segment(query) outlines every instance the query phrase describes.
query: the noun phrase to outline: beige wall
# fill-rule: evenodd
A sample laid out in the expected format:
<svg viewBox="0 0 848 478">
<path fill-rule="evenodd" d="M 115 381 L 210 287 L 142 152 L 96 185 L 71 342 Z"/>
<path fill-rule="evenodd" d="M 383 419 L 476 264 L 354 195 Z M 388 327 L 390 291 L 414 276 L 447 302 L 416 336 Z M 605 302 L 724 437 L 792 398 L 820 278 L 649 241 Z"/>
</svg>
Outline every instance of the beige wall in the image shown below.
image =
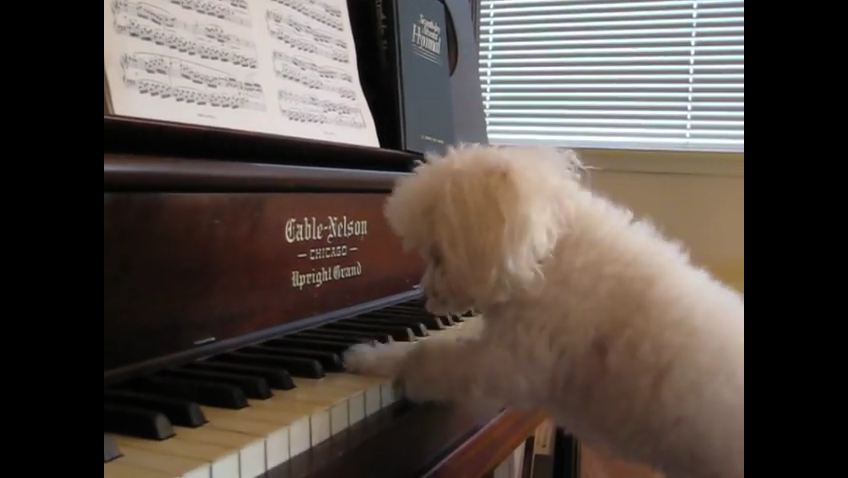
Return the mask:
<svg viewBox="0 0 848 478">
<path fill-rule="evenodd" d="M 744 178 L 742 160 L 718 168 L 702 165 L 692 169 L 695 173 L 671 172 L 661 172 L 661 167 L 651 172 L 628 170 L 607 165 L 603 169 L 591 170 L 589 179 L 591 186 L 615 201 L 628 206 L 640 217 L 648 217 L 668 236 L 681 240 L 689 249 L 694 262 L 712 271 L 717 277 L 744 292 Z M 585 160 L 591 165 L 593 160 Z"/>
</svg>

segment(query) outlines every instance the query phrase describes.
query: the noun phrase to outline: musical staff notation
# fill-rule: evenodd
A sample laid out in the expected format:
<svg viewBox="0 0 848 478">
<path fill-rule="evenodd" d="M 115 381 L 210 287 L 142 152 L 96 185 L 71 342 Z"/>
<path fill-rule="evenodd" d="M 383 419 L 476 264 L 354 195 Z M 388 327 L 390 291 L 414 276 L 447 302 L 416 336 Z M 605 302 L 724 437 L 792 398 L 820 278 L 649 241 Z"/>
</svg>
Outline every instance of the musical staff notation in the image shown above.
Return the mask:
<svg viewBox="0 0 848 478">
<path fill-rule="evenodd" d="M 132 2 L 128 0 L 113 0 L 112 7 L 114 14 L 114 27 L 116 32 L 193 56 L 224 62 L 253 69 L 257 68 L 256 46 L 252 41 L 227 32 L 220 25 L 180 21 L 164 8 L 152 6 L 143 2 Z"/>
<path fill-rule="evenodd" d="M 344 25 L 341 18 L 341 10 L 331 4 L 317 0 L 272 0 L 272 1 L 322 24 L 340 32 L 344 30 Z"/>
<path fill-rule="evenodd" d="M 248 109 L 262 111 L 266 110 L 262 86 L 257 82 L 239 80 L 223 71 L 214 69 L 199 63 L 159 54 L 138 52 L 122 55 L 121 66 L 124 72 L 123 81 L 127 86 L 136 88 L 140 93 L 189 104 L 206 105 L 219 108 Z"/>
<path fill-rule="evenodd" d="M 348 64 L 350 60 L 346 44 L 343 48 L 337 47 L 331 36 L 322 34 L 313 30 L 313 34 L 307 36 L 307 28 L 301 28 L 295 27 L 287 22 L 276 22 L 273 16 L 273 13 L 269 11 L 267 16 L 268 22 L 267 26 L 268 32 L 272 37 L 285 43 L 295 49 L 306 53 L 315 54 L 341 64 Z"/>
<path fill-rule="evenodd" d="M 361 129 L 366 127 L 361 108 L 347 104 L 329 100 L 322 99 L 313 95 L 306 95 L 280 90 L 278 94 L 279 109 L 282 115 L 293 121 L 329 125 L 341 126 Z"/>
<path fill-rule="evenodd" d="M 250 27 L 252 23 L 250 19 L 246 0 L 170 0 L 171 3 L 187 11 L 193 12 L 227 21 L 241 26 Z"/>
<path fill-rule="evenodd" d="M 336 93 L 344 99 L 355 100 L 357 95 L 352 87 L 352 79 L 350 75 L 340 70 L 320 66 L 307 60 L 275 51 L 273 55 L 274 61 L 274 72 L 280 78 L 293 81 L 312 89 Z M 346 86 L 340 86 L 336 81 L 342 82 Z"/>
<path fill-rule="evenodd" d="M 379 141 L 370 108 L 364 96 L 357 66 L 355 45 L 349 17 L 348 0 L 107 0 L 104 4 L 104 41 L 107 111 L 118 114 L 378 147 Z"/>
<path fill-rule="evenodd" d="M 287 26 L 296 32 L 302 34 L 310 35 L 316 42 L 327 45 L 331 45 L 343 51 L 347 51 L 348 45 L 342 40 L 336 37 L 311 26 L 303 22 L 299 21 L 291 15 L 286 15 L 269 9 L 266 13 L 266 18 L 269 24 L 282 27 L 283 25 Z"/>
</svg>

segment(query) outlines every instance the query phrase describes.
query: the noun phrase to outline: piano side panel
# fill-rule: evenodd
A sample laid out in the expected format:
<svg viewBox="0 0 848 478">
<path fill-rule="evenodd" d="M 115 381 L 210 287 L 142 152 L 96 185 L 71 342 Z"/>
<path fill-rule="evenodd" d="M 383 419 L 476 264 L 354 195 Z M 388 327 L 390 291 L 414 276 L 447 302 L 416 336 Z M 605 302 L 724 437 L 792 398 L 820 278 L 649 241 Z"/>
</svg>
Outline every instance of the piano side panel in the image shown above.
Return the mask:
<svg viewBox="0 0 848 478">
<path fill-rule="evenodd" d="M 410 405 L 402 403 L 383 410 L 310 450 L 271 471 L 268 478 L 330 478 L 342 476 L 349 478 L 362 478 L 380 476 L 403 477 L 480 477 L 492 471 L 512 453 L 514 449 L 527 439 L 545 418 L 540 411 L 519 411 L 509 409 L 493 415 L 475 414 L 461 407 L 433 404 Z"/>
<path fill-rule="evenodd" d="M 104 193 L 104 370 L 191 349 L 337 309 L 411 290 L 419 280 L 422 269 L 418 257 L 403 253 L 398 239 L 391 233 L 383 216 L 384 193 L 323 194 L 319 193 L 138 193 Z"/>
<path fill-rule="evenodd" d="M 512 451 L 533 434 L 535 430 L 547 417 L 541 410 L 518 410 L 508 409 L 492 420 L 472 438 L 467 440 L 457 447 L 446 457 L 426 472 L 422 477 L 429 478 L 448 478 L 460 476 L 480 476 L 495 469 Z"/>
</svg>

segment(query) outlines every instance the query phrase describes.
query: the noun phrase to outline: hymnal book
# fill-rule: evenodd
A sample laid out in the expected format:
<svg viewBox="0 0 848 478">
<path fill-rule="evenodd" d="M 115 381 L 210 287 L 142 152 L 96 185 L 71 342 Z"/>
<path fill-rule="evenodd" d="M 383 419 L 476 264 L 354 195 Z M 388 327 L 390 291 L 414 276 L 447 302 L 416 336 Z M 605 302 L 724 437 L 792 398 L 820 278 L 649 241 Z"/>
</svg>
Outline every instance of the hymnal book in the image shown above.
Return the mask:
<svg viewBox="0 0 848 478">
<path fill-rule="evenodd" d="M 354 22 L 360 56 L 365 62 L 368 51 L 376 51 L 376 57 L 367 56 L 367 66 L 363 64 L 363 78 L 371 104 L 377 118 L 381 141 L 384 146 L 419 153 L 442 153 L 455 142 L 450 74 L 447 15 L 444 4 L 437 0 L 361 0 L 351 4 L 363 10 L 355 12 Z"/>
<path fill-rule="evenodd" d="M 448 29 L 449 52 L 451 63 L 450 79 L 452 94 L 455 141 L 459 143 L 468 143 L 487 144 L 488 140 L 479 68 L 479 28 L 473 16 L 473 9 L 480 6 L 477 1 L 461 0 L 444 0 L 448 17 L 448 25 L 453 27 Z"/>
<path fill-rule="evenodd" d="M 359 80 L 358 65 L 346 0 L 104 0 L 104 51 L 105 63 L 104 110 L 112 114 L 369 146 L 380 147 L 375 124 Z"/>
</svg>

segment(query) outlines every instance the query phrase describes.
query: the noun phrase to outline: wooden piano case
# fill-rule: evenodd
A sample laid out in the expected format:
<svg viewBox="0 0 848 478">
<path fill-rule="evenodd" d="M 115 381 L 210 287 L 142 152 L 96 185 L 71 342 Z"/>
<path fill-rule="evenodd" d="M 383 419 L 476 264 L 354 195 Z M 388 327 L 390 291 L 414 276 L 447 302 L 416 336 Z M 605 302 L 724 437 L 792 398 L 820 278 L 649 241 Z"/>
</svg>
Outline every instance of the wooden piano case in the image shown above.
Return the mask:
<svg viewBox="0 0 848 478">
<path fill-rule="evenodd" d="M 274 335 L 312 326 L 419 296 L 416 285 L 423 267 L 417 257 L 404 253 L 383 219 L 382 205 L 395 180 L 409 171 L 418 157 L 400 152 L 104 116 L 104 386 L 263 340 Z M 491 417 L 473 417 L 452 407 L 403 403 L 380 412 L 269 472 L 269 476 L 291 477 L 370 476 L 402 477 L 417 476 L 472 477 L 485 475 L 524 441 L 544 418 L 538 413 L 505 411 Z"/>
</svg>

